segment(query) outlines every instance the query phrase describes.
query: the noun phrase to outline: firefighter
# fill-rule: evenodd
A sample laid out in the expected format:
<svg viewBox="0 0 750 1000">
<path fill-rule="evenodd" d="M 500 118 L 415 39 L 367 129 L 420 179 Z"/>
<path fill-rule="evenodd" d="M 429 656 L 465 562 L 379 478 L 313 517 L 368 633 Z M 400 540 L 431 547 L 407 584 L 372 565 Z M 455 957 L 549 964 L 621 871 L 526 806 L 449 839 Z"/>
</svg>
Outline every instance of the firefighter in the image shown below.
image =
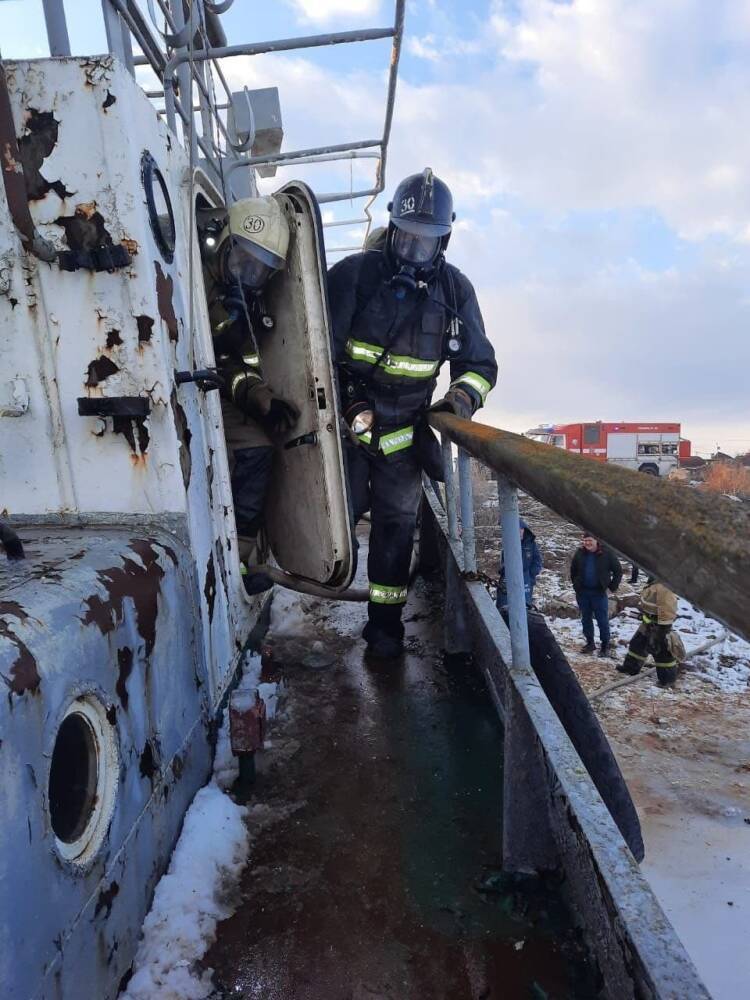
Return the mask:
<svg viewBox="0 0 750 1000">
<path fill-rule="evenodd" d="M 677 596 L 662 584 L 655 581 L 654 577 L 650 577 L 641 595 L 642 622 L 630 641 L 628 652 L 623 663 L 616 667 L 619 672 L 631 675 L 638 675 L 651 654 L 655 663 L 658 682 L 662 686 L 672 686 L 675 682 L 678 664 L 673 651 L 677 645 L 672 629 L 677 616 Z"/>
<path fill-rule="evenodd" d="M 401 181 L 395 192 L 384 240 L 374 238 L 366 251 L 342 259 L 329 271 L 329 295 L 335 356 L 344 418 L 351 431 L 347 443 L 347 470 L 355 523 L 369 509 L 372 515 L 368 562 L 369 590 L 368 621 L 363 633 L 370 653 L 378 657 L 397 657 L 403 649 L 402 613 L 406 599 L 413 540 L 420 497 L 422 467 L 433 478 L 441 478 L 438 443 L 423 419 L 431 401 L 440 365 L 448 359 L 452 384 L 443 399 L 432 409 L 449 411 L 468 420 L 484 402 L 498 375 L 494 352 L 486 334 L 472 283 L 444 258 L 455 216 L 450 189 L 428 168 Z"/>
<path fill-rule="evenodd" d="M 231 481 L 240 555 L 243 565 L 257 553 L 256 537 L 262 522 L 263 508 L 270 479 L 274 449 L 273 436 L 289 431 L 300 415 L 295 406 L 275 393 L 263 378 L 255 333 L 258 329 L 273 330 L 274 321 L 265 308 L 264 291 L 269 280 L 284 267 L 289 241 L 289 228 L 281 207 L 273 197 L 243 199 L 232 205 L 222 221 L 209 224 L 203 231 L 204 278 L 218 370 L 224 381 L 221 396 L 222 413 L 231 471 Z M 245 572 L 245 588 L 250 593 L 258 593 L 273 585 L 265 574 Z"/>
</svg>

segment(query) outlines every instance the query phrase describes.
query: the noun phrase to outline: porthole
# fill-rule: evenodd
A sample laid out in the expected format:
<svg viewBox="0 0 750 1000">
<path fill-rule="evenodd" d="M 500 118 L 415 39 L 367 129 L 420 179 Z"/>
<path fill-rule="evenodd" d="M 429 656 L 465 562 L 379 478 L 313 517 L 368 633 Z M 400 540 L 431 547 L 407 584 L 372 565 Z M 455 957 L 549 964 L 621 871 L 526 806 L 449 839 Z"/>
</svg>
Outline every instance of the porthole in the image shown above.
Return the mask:
<svg viewBox="0 0 750 1000">
<path fill-rule="evenodd" d="M 142 170 L 142 181 L 146 197 L 150 225 L 160 251 L 166 262 L 171 263 L 174 257 L 176 234 L 173 210 L 166 182 L 154 159 L 149 152 L 145 151 L 142 156 L 141 166 Z"/>
<path fill-rule="evenodd" d="M 52 754 L 48 786 L 49 814 L 58 852 L 65 860 L 83 865 L 97 852 L 106 834 L 114 808 L 119 777 L 119 758 L 115 730 L 107 718 L 104 706 L 92 695 L 75 700 L 69 707 L 58 729 Z"/>
</svg>

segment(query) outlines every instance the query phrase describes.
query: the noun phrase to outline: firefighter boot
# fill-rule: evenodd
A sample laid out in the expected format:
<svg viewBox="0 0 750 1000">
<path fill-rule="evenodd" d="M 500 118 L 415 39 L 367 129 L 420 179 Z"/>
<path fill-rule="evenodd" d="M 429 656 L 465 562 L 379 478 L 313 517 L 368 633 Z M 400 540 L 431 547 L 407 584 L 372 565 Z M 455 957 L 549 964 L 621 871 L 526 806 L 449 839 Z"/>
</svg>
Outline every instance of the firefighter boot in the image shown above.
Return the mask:
<svg viewBox="0 0 750 1000">
<path fill-rule="evenodd" d="M 676 681 L 677 669 L 676 665 L 667 667 L 660 666 L 657 664 L 656 669 L 658 686 L 663 687 L 673 687 Z"/>
<path fill-rule="evenodd" d="M 587 639 L 585 645 L 579 650 L 583 654 L 590 654 L 595 652 L 595 645 L 593 639 Z"/>
<path fill-rule="evenodd" d="M 272 588 L 273 582 L 267 574 L 254 569 L 253 564 L 257 562 L 258 554 L 257 535 L 244 535 L 238 534 L 238 547 L 243 585 L 247 595 L 252 596 L 264 592 Z"/>
<path fill-rule="evenodd" d="M 366 655 L 376 659 L 389 660 L 398 658 L 404 653 L 403 639 L 385 630 L 369 620 L 363 630 L 362 635 L 367 643 Z"/>
<path fill-rule="evenodd" d="M 609 642 L 602 642 L 599 650 L 598 654 L 597 654 L 599 658 L 605 658 L 609 656 Z"/>
</svg>

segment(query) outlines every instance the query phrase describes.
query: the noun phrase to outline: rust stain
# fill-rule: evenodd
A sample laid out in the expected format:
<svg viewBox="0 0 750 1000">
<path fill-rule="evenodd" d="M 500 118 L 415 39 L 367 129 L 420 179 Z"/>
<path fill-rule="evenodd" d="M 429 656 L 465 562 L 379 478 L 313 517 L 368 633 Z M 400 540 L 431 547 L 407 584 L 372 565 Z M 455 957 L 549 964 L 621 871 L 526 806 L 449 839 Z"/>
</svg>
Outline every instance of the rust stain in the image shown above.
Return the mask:
<svg viewBox="0 0 750 1000">
<path fill-rule="evenodd" d="M 54 191 L 62 201 L 72 194 L 60 180 L 48 181 L 41 175 L 41 168 L 45 160 L 53 151 L 58 141 L 59 123 L 51 112 L 44 112 L 31 108 L 28 113 L 26 123 L 26 133 L 18 139 L 18 151 L 25 178 L 28 200 L 39 200 L 44 198 L 49 191 Z"/>
<path fill-rule="evenodd" d="M 164 273 L 159 262 L 155 260 L 154 264 L 156 272 L 156 290 L 159 313 L 167 328 L 170 341 L 177 342 L 178 338 L 178 324 L 173 305 L 173 280 L 171 276 Z"/>
<path fill-rule="evenodd" d="M 82 621 L 84 625 L 95 624 L 105 636 L 114 630 L 123 620 L 124 602 L 129 597 L 134 603 L 139 633 L 144 640 L 146 656 L 150 655 L 155 644 L 156 622 L 158 611 L 158 599 L 165 571 L 158 562 L 158 552 L 164 548 L 153 540 L 137 539 L 131 543 L 130 549 L 140 558 L 141 562 L 125 557 L 122 566 L 99 571 L 97 575 L 108 595 L 104 598 L 95 593 L 84 601 L 87 609 Z"/>
<path fill-rule="evenodd" d="M 213 617 L 216 592 L 216 576 L 214 562 L 214 556 L 212 552 L 208 559 L 204 587 L 204 595 L 207 601 L 209 617 L 209 622 L 212 622 Z"/>
<path fill-rule="evenodd" d="M 140 346 L 146 343 L 150 342 L 153 332 L 154 319 L 148 315 L 142 314 L 136 317 L 138 333 L 138 342 Z"/>
<path fill-rule="evenodd" d="M 112 329 L 107 332 L 106 339 L 106 349 L 111 349 L 117 346 L 121 346 L 123 342 L 121 336 L 119 329 Z"/>
<path fill-rule="evenodd" d="M 127 250 L 131 257 L 136 256 L 139 251 L 139 243 L 134 239 L 126 237 L 120 241 L 122 246 Z"/>
<path fill-rule="evenodd" d="M 174 388 L 170 396 L 174 417 L 175 427 L 180 445 L 179 452 L 180 464 L 185 490 L 188 490 L 191 478 L 192 462 L 190 447 L 192 436 L 184 409 L 178 401 Z"/>
<path fill-rule="evenodd" d="M 129 697 L 127 689 L 127 680 L 133 668 L 133 651 L 128 646 L 117 650 L 118 665 L 119 671 L 116 686 L 116 691 L 123 708 L 127 711 L 128 707 Z"/>
<path fill-rule="evenodd" d="M 96 202 L 76 204 L 74 214 L 70 216 L 60 216 L 54 221 L 64 229 L 67 243 L 72 250 L 83 251 L 95 250 L 104 246 L 113 246 L 112 238 L 105 226 L 103 217 L 97 209 Z"/>
<path fill-rule="evenodd" d="M 86 380 L 84 384 L 87 388 L 94 388 L 111 376 L 117 373 L 120 369 L 113 361 L 106 356 L 102 355 L 90 363 L 88 367 Z"/>
<path fill-rule="evenodd" d="M 24 642 L 19 638 L 5 622 L 0 621 L 0 635 L 15 645 L 18 653 L 16 660 L 10 671 L 10 677 L 0 673 L 0 677 L 8 687 L 12 694 L 22 695 L 28 692 L 35 693 L 39 688 L 41 680 L 35 658 Z"/>
<path fill-rule="evenodd" d="M 130 446 L 132 454 L 131 458 L 137 463 L 145 464 L 145 459 L 150 439 L 149 431 L 146 425 L 147 417 L 133 417 L 113 416 L 113 432 L 124 436 Z"/>
<path fill-rule="evenodd" d="M 179 781 L 184 771 L 184 759 L 180 754 L 176 754 L 172 761 L 172 769 L 175 779 Z"/>
<path fill-rule="evenodd" d="M 0 616 L 12 616 L 19 619 L 22 623 L 28 620 L 29 616 L 18 602 L 12 601 L 0 601 Z"/>
<path fill-rule="evenodd" d="M 141 777 L 148 778 L 153 787 L 154 777 L 158 772 L 158 768 L 152 743 L 147 739 L 139 759 L 139 770 Z"/>
<path fill-rule="evenodd" d="M 108 108 L 115 104 L 117 99 L 108 89 L 107 91 L 106 97 L 102 104 L 102 108 L 105 113 L 107 112 Z"/>
<path fill-rule="evenodd" d="M 97 917 L 102 910 L 104 910 L 105 919 L 110 916 L 114 900 L 119 892 L 119 886 L 117 882 L 113 881 L 106 890 L 100 891 L 95 908 L 94 917 Z"/>
</svg>

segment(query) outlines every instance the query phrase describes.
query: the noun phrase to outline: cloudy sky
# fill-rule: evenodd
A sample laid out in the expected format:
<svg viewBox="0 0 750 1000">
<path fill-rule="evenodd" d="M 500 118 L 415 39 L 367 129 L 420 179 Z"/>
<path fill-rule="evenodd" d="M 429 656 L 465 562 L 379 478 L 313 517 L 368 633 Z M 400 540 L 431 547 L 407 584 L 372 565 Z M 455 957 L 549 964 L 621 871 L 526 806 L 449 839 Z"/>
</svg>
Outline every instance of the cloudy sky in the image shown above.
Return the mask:
<svg viewBox="0 0 750 1000">
<path fill-rule="evenodd" d="M 679 419 L 697 451 L 750 449 L 750 0 L 409 0 L 385 193 L 373 207 L 376 222 L 385 220 L 387 198 L 400 177 L 429 165 L 453 188 L 458 218 L 448 255 L 475 283 L 502 374 L 482 419 L 518 431 L 541 421 Z M 374 42 L 227 61 L 225 68 L 234 85 L 279 86 L 287 150 L 378 137 L 383 125 L 389 42 Z M 393 17 L 392 0 L 237 0 L 223 19 L 230 43 L 386 25 Z M 35 54 L 40 39 L 27 28 L 41 0 L 3 0 L 0 4 L 0 35 L 4 57 Z M 279 171 L 273 185 L 300 175 L 319 192 L 370 186 L 374 160 Z M 102 49 L 99 2 L 67 0 L 74 52 Z M 329 248 L 361 242 L 362 228 L 329 228 Z M 361 216 L 362 202 L 332 206 L 325 217 L 345 219 Z"/>
</svg>

